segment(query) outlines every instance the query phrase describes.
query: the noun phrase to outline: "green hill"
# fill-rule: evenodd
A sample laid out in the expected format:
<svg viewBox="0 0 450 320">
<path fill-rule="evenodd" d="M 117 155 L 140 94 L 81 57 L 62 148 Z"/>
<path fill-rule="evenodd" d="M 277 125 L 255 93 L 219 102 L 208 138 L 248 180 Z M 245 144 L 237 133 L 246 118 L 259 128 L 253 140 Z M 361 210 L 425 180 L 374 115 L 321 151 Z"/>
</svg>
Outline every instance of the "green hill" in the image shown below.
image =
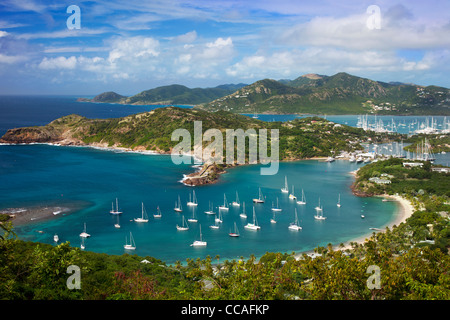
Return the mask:
<svg viewBox="0 0 450 320">
<path fill-rule="evenodd" d="M 167 105 L 171 104 L 182 105 L 194 105 L 202 103 L 206 103 L 218 98 L 225 96 L 245 86 L 245 84 L 228 84 L 222 85 L 212 88 L 194 88 L 192 89 L 182 85 L 172 84 L 174 85 L 163 86 L 143 91 L 135 95 L 128 97 L 120 95 L 114 92 L 106 92 L 98 95 L 91 100 L 80 98 L 79 101 L 98 102 L 140 105 L 157 104 L 162 104 Z"/>
<path fill-rule="evenodd" d="M 197 107 L 209 110 L 228 110 L 241 113 L 300 113 L 323 114 L 359 114 L 363 113 L 382 114 L 440 114 L 445 115 L 450 113 L 449 105 L 450 97 L 450 89 L 433 86 L 423 87 L 411 84 L 393 83 L 386 83 L 363 78 L 341 72 L 331 76 L 312 74 L 304 75 L 293 80 L 285 80 L 277 81 L 269 79 L 261 80 L 242 88 L 231 94 L 203 104 Z"/>
</svg>

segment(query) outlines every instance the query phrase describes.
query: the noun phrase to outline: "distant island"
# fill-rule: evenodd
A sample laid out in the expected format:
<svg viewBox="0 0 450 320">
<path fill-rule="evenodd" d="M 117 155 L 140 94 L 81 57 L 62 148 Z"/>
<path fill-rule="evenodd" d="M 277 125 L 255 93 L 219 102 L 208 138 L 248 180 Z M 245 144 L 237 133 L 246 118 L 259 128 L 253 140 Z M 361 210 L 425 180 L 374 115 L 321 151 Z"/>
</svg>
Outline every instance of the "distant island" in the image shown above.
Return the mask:
<svg viewBox="0 0 450 320">
<path fill-rule="evenodd" d="M 129 97 L 123 96 L 114 92 L 106 92 L 98 95 L 92 99 L 79 98 L 78 101 L 88 102 L 129 104 L 136 105 L 154 104 L 175 105 L 192 105 L 196 108 L 211 111 L 225 110 L 236 113 L 297 114 L 366 114 L 389 115 L 450 115 L 450 89 L 437 86 L 422 86 L 397 82 L 381 82 L 355 76 L 344 72 L 340 72 L 332 76 L 313 74 L 303 75 L 293 80 L 281 80 L 265 79 L 257 81 L 249 85 L 241 84 L 231 84 L 223 85 L 212 88 L 190 88 L 177 84 L 150 89 Z"/>
<path fill-rule="evenodd" d="M 112 103 L 136 105 L 195 105 L 212 101 L 213 100 L 228 95 L 245 86 L 245 84 L 226 84 L 211 88 L 194 88 L 192 89 L 182 85 L 174 84 L 173 85 L 163 86 L 143 91 L 130 97 L 124 96 L 114 92 L 105 92 L 98 95 L 91 99 L 85 98 L 78 98 L 78 101 L 83 102 L 108 103 Z"/>
</svg>

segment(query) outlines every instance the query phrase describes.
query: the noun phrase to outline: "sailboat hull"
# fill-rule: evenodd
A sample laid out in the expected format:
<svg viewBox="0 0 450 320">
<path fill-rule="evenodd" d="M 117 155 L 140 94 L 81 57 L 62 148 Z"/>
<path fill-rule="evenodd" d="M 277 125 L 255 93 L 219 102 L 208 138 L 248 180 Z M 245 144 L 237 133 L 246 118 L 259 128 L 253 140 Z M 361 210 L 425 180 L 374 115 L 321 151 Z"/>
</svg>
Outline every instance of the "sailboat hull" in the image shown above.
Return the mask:
<svg viewBox="0 0 450 320">
<path fill-rule="evenodd" d="M 195 241 L 190 245 L 194 247 L 199 247 L 206 246 L 207 244 L 207 242 L 201 241 L 197 241 L 199 240 Z"/>
</svg>

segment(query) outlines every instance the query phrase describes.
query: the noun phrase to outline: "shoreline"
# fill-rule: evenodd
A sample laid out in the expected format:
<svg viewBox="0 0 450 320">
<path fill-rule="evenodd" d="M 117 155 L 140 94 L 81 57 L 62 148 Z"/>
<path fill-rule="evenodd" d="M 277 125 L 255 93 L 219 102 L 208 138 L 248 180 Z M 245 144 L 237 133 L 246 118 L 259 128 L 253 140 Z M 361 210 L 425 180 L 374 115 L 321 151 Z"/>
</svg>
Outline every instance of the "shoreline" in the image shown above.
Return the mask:
<svg viewBox="0 0 450 320">
<path fill-rule="evenodd" d="M 0 214 L 6 214 L 10 216 L 9 220 L 15 226 L 23 226 L 32 223 L 36 222 L 40 222 L 56 218 L 60 215 L 65 215 L 70 213 L 75 210 L 68 207 L 60 206 L 35 206 L 27 207 L 23 207 L 13 208 L 7 208 L 0 210 Z"/>
<path fill-rule="evenodd" d="M 338 251 L 339 249 L 344 251 L 353 249 L 351 243 L 364 244 L 372 236 L 374 232 L 385 232 L 387 228 L 391 229 L 395 226 L 398 226 L 402 223 L 406 222 L 407 219 L 412 216 L 415 210 L 412 204 L 407 199 L 397 195 L 390 195 L 385 194 L 379 195 L 372 196 L 378 198 L 391 199 L 388 201 L 392 201 L 397 203 L 397 210 L 394 214 L 393 220 L 384 225 L 380 228 L 376 228 L 376 230 L 371 230 L 372 232 L 354 239 L 348 241 L 344 243 L 344 247 L 339 247 Z"/>
</svg>

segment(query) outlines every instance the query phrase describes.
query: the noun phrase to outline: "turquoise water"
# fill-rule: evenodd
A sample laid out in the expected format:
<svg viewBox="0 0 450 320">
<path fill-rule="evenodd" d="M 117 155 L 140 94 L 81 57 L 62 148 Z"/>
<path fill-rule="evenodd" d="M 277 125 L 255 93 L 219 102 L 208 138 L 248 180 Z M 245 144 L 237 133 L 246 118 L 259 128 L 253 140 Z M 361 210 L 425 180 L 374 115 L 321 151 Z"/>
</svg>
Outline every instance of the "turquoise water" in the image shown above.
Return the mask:
<svg viewBox="0 0 450 320">
<path fill-rule="evenodd" d="M 134 153 L 124 153 L 81 147 L 62 147 L 46 145 L 13 146 L 3 145 L 0 149 L 0 208 L 61 204 L 67 206 L 78 206 L 76 212 L 66 215 L 60 214 L 55 219 L 19 227 L 16 231 L 21 239 L 53 243 L 53 234 L 58 234 L 61 241 L 69 241 L 74 246 L 79 246 L 84 222 L 91 237 L 85 240 L 86 250 L 113 254 L 134 253 L 143 256 L 149 255 L 170 263 L 191 258 L 220 255 L 223 259 L 237 259 L 252 254 L 260 256 L 267 252 L 309 251 L 319 245 L 338 244 L 371 232 L 370 227 L 381 227 L 391 221 L 397 205 L 391 202 L 383 202 L 378 198 L 359 198 L 352 195 L 350 188 L 353 178 L 349 173 L 361 165 L 344 161 L 329 163 L 313 160 L 281 163 L 278 174 L 271 176 L 260 176 L 260 166 L 256 165 L 233 168 L 223 175 L 218 183 L 206 186 L 194 187 L 199 204 L 197 208 L 185 206 L 193 189 L 178 182 L 187 174 L 196 170 L 188 165 L 174 165 L 168 155 L 146 155 Z M 216 213 L 218 206 L 223 204 L 224 192 L 229 203 L 235 200 L 237 190 L 241 203 L 245 201 L 247 215 L 251 221 L 253 205 L 261 230 L 252 232 L 243 228 L 247 221 L 238 215 L 243 209 L 230 206 L 229 212 L 223 212 L 223 222 L 217 231 L 208 227 L 214 224 L 214 217 L 204 213 L 209 207 L 209 201 L 213 202 Z M 280 191 L 284 184 L 285 175 L 291 189 L 294 184 L 296 196 L 300 196 L 303 187 L 308 204 L 301 206 Z M 189 231 L 177 231 L 176 225 L 181 223 L 181 216 L 191 217 L 194 210 L 199 222 L 191 223 Z M 115 229 L 116 217 L 109 214 L 112 202 L 117 196 L 122 213 L 120 217 L 121 229 Z M 278 197 L 283 212 L 276 214 L 277 224 L 270 223 L 272 201 L 276 203 Z M 141 201 L 145 206 L 150 218 L 149 223 L 139 224 L 132 220 L 141 215 Z M 136 251 L 125 251 L 123 245 L 131 230 L 137 246 Z M 326 218 L 325 222 L 314 219 L 315 210 L 320 196 Z M 297 232 L 288 230 L 288 225 L 293 222 L 295 207 L 303 230 Z M 202 228 L 203 240 L 208 242 L 205 248 L 190 247 L 191 243 L 199 238 L 199 224 Z M 265 198 L 265 204 L 252 205 L 252 199 L 257 197 L 260 187 Z M 228 235 L 235 221 L 240 232 L 240 237 L 231 239 Z M 172 209 L 179 195 L 183 205 L 183 213 L 177 213 Z M 152 218 L 157 206 L 162 210 L 162 219 Z M 342 208 L 337 208 L 336 203 L 340 193 Z M 361 213 L 365 215 L 365 219 L 360 218 Z"/>
</svg>

